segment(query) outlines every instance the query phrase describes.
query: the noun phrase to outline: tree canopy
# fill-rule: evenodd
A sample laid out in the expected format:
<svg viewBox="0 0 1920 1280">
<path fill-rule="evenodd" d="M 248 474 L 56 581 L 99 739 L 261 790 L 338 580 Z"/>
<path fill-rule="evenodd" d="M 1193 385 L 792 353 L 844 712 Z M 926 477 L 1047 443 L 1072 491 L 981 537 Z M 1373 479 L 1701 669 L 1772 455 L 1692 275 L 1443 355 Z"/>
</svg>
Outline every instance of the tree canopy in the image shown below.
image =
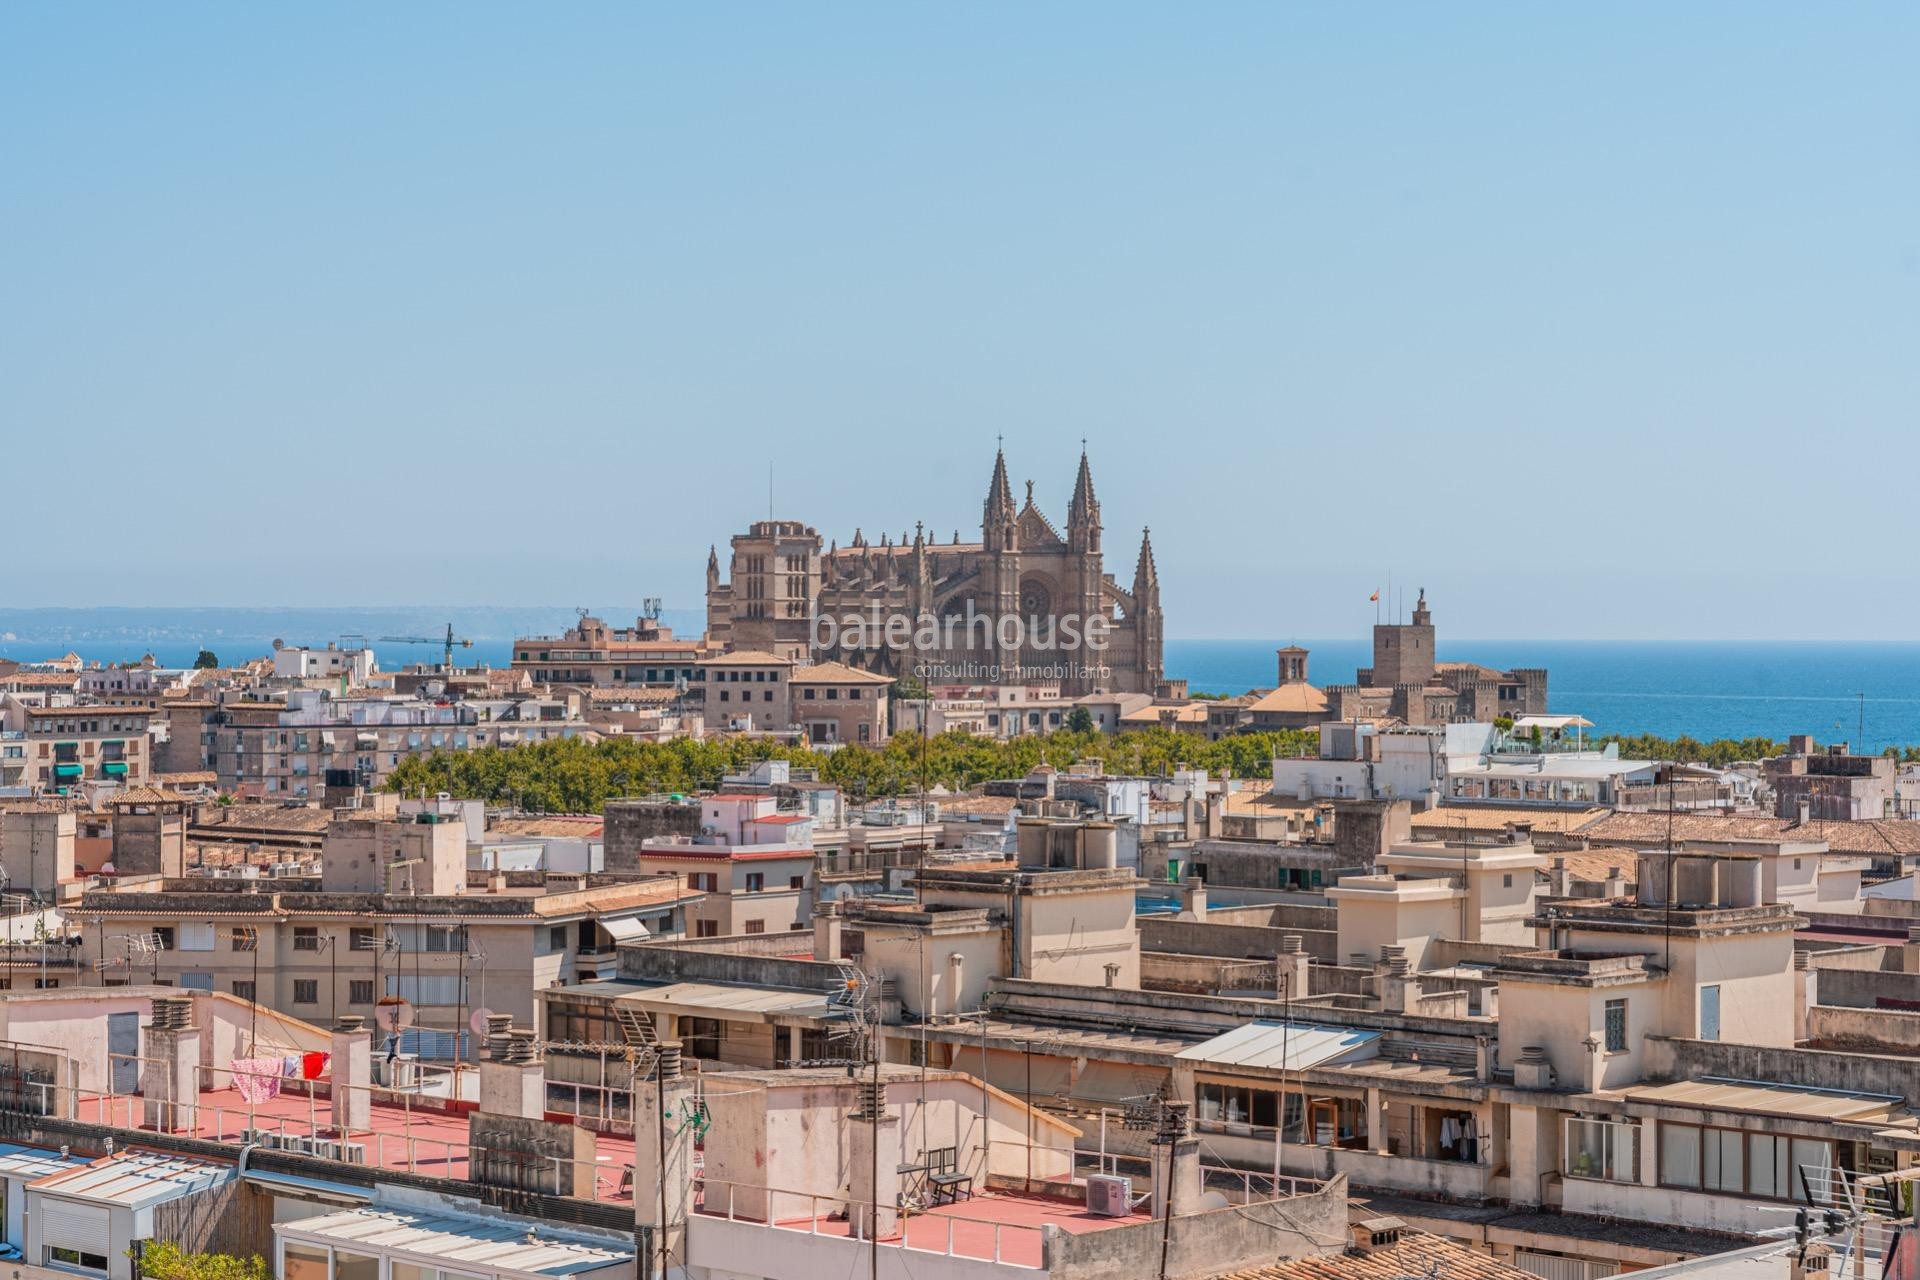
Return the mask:
<svg viewBox="0 0 1920 1280">
<path fill-rule="evenodd" d="M 271 1269 L 260 1255 L 245 1258 L 215 1253 L 189 1253 L 173 1241 L 153 1240 L 145 1243 L 138 1255 L 139 1273 L 148 1280 L 272 1280 Z"/>
<path fill-rule="evenodd" d="M 685 793 L 714 787 L 724 775 L 742 772 L 758 761 L 779 758 L 816 771 L 857 798 L 912 794 L 922 784 L 960 790 L 988 780 L 1020 777 L 1042 762 L 1063 768 L 1087 757 L 1101 758 L 1110 772 L 1128 775 L 1164 775 L 1181 766 L 1205 769 L 1213 776 L 1269 777 L 1272 756 L 1317 752 L 1317 735 L 1307 730 L 1236 735 L 1214 743 L 1159 727 L 1116 735 L 1071 731 L 999 741 L 953 731 L 925 740 L 913 732 L 897 735 L 881 748 L 847 744 L 830 753 L 761 739 L 678 739 L 659 743 L 612 737 L 595 742 L 562 739 L 514 747 L 439 752 L 403 760 L 389 778 L 388 789 L 408 794 L 441 792 L 539 812 L 600 812 L 608 798 L 655 793 Z"/>
<path fill-rule="evenodd" d="M 193 664 L 194 669 L 216 669 L 219 665 L 219 660 L 213 651 L 204 648 L 199 651 Z"/>
</svg>

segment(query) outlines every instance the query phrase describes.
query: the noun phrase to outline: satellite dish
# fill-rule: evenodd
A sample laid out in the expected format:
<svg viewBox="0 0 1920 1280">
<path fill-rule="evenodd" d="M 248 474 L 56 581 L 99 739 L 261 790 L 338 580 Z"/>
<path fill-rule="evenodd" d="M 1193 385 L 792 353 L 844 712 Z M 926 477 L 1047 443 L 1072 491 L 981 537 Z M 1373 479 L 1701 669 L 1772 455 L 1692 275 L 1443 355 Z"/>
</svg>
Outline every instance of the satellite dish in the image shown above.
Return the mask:
<svg viewBox="0 0 1920 1280">
<path fill-rule="evenodd" d="M 1202 1197 L 1199 1208 L 1195 1212 L 1207 1212 L 1229 1207 L 1229 1202 L 1226 1196 L 1218 1191 L 1207 1191 Z"/>
<path fill-rule="evenodd" d="M 388 995 L 377 1002 L 376 1022 L 385 1030 L 396 1033 L 413 1026 L 417 1015 L 414 1006 L 402 997 Z"/>
<path fill-rule="evenodd" d="M 471 1032 L 477 1036 L 486 1034 L 488 1029 L 487 1020 L 493 1016 L 493 1011 L 484 1007 L 477 1007 L 470 1016 L 468 1025 Z"/>
</svg>

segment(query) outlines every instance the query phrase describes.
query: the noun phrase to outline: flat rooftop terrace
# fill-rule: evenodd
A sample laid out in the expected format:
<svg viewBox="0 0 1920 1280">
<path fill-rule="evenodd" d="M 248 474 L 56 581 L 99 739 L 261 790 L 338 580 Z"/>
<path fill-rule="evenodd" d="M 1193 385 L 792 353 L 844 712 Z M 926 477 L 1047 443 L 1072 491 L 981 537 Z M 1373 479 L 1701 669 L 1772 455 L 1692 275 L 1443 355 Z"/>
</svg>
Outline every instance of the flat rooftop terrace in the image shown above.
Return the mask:
<svg viewBox="0 0 1920 1280">
<path fill-rule="evenodd" d="M 370 1105 L 370 1125 L 343 1135 L 333 1128 L 329 1100 L 288 1092 L 262 1102 L 248 1103 L 234 1088 L 203 1090 L 187 1124 L 172 1130 L 173 1135 L 224 1142 L 238 1148 L 249 1130 L 360 1144 L 366 1165 L 465 1182 L 470 1177 L 469 1105 L 451 1107 L 442 1099 L 426 1098 L 418 1105 L 377 1101 Z M 631 1136 L 595 1132 L 593 1200 L 631 1206 L 634 1192 L 624 1176 L 635 1162 L 635 1143 Z M 79 1099 L 74 1119 L 133 1132 L 159 1133 L 144 1121 L 144 1099 L 127 1095 L 106 1097 L 91 1095 Z"/>
<path fill-rule="evenodd" d="M 1036 1269 L 1044 1267 L 1044 1230 L 1048 1225 L 1073 1235 L 1156 1221 L 1143 1210 L 1116 1217 L 1093 1215 L 1080 1203 L 1060 1198 L 987 1189 L 956 1203 L 916 1210 L 901 1209 L 898 1228 L 878 1242 L 914 1251 Z M 850 1239 L 858 1238 L 840 1203 L 829 1196 L 811 1197 L 819 1212 L 760 1221 L 732 1213 L 725 1187 L 711 1184 L 703 1190 L 695 1212 L 767 1230 Z M 780 1200 L 806 1199 L 799 1193 L 775 1193 Z M 778 1248 L 777 1241 L 769 1240 L 768 1248 Z"/>
</svg>

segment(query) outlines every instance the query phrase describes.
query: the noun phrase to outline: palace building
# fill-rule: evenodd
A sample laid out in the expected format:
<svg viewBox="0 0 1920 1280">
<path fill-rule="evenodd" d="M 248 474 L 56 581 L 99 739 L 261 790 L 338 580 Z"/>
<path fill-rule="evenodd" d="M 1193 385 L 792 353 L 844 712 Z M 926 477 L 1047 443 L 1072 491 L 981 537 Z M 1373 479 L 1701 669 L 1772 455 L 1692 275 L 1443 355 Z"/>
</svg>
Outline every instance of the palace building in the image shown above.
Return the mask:
<svg viewBox="0 0 1920 1280">
<path fill-rule="evenodd" d="M 978 541 L 940 543 L 921 526 L 896 542 L 884 534 L 877 545 L 857 530 L 848 547 L 826 546 L 815 528 L 795 521 L 763 520 L 732 540 L 728 578 L 723 583 L 717 552 L 711 550 L 707 570 L 708 639 L 730 649 L 765 652 L 796 661 L 835 661 L 889 676 L 911 676 L 931 687 L 986 685 L 1056 685 L 1062 693 L 1153 692 L 1163 683 L 1163 628 L 1158 579 L 1150 539 L 1143 533 L 1130 588 L 1121 586 L 1104 568 L 1100 507 L 1083 451 L 1063 533 L 1037 507 L 1029 480 L 1024 505 L 1016 505 L 1003 453 L 996 453 Z"/>
</svg>

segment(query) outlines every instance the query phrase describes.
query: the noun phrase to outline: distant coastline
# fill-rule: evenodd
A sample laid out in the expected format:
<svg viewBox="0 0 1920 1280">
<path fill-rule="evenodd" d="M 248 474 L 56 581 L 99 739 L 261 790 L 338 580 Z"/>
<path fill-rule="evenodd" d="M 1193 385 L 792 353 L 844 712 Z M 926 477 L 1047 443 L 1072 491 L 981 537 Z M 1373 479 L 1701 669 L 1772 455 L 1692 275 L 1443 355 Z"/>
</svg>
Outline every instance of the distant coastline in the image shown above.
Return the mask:
<svg viewBox="0 0 1920 1280">
<path fill-rule="evenodd" d="M 1824 741 L 1845 740 L 1866 751 L 1920 744 L 1920 642 L 1806 642 L 1453 640 L 1442 637 L 1439 657 L 1496 666 L 1547 666 L 1552 707 L 1594 720 L 1599 732 L 1710 739 L 1811 732 Z M 452 621 L 457 634 L 475 639 L 461 660 L 506 666 L 515 635 L 557 633 L 574 621 L 571 609 L 535 607 L 428 607 L 409 608 L 249 609 L 74 608 L 0 610 L 0 656 L 30 663 L 76 651 L 89 660 L 131 661 L 150 651 L 165 665 L 187 665 L 204 646 L 228 662 L 263 655 L 275 638 L 317 646 L 357 635 L 372 644 L 387 669 L 433 658 L 430 646 L 382 643 L 381 635 L 437 635 Z M 1269 640 L 1168 639 L 1166 669 L 1197 692 L 1234 694 L 1275 683 L 1275 649 L 1295 639 Z M 1310 679 L 1320 685 L 1349 682 L 1370 657 L 1366 637 L 1296 641 L 1311 649 Z M 698 632 L 705 618 L 696 610 L 667 610 L 662 620 L 682 633 Z M 595 606 L 600 616 L 620 620 L 638 612 L 638 604 L 624 608 Z"/>
</svg>

